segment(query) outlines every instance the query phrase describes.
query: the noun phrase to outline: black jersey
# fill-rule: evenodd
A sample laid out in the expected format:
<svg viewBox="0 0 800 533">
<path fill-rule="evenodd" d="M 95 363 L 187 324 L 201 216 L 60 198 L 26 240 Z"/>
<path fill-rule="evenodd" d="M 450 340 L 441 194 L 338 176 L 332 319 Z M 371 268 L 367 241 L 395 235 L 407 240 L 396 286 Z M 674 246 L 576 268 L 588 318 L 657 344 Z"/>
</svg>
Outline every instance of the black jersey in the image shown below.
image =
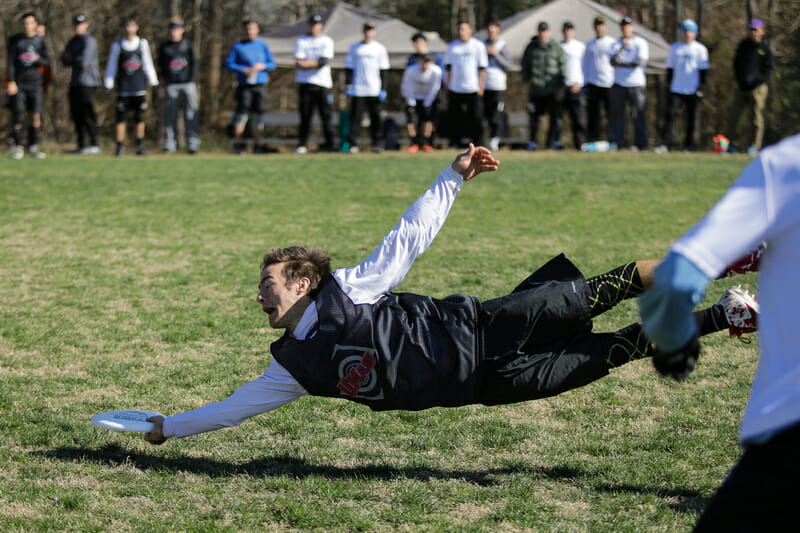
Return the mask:
<svg viewBox="0 0 800 533">
<path fill-rule="evenodd" d="M 147 83 L 144 69 L 142 40 L 134 51 L 129 51 L 125 49 L 120 40 L 119 47 L 120 51 L 118 60 L 117 77 L 118 94 L 128 95 L 141 94 L 146 93 L 147 87 Z"/>
<path fill-rule="evenodd" d="M 171 84 L 186 83 L 194 81 L 195 73 L 195 56 L 192 42 L 186 38 L 176 42 L 170 40 L 161 44 L 158 55 L 159 73 L 165 84 Z"/>
<path fill-rule="evenodd" d="M 301 341 L 287 334 L 271 345 L 271 353 L 310 394 L 349 399 L 366 405 L 375 410 L 403 409 L 419 410 L 437 406 L 456 406 L 474 403 L 477 386 L 477 371 L 482 355 L 479 320 L 481 304 L 472 297 L 456 295 L 441 299 L 406 293 L 390 293 L 375 304 L 354 304 L 342 290 L 335 279 L 331 276 L 315 299 L 319 320 L 319 329 L 314 337 Z"/>
<path fill-rule="evenodd" d="M 51 56 L 49 48 L 45 39 L 38 35 L 28 37 L 21 33 L 11 37 L 8 46 L 8 82 L 15 82 L 19 87 L 30 88 L 42 87 L 43 81 L 43 74 L 39 67 L 49 67 L 51 63 Z"/>
</svg>

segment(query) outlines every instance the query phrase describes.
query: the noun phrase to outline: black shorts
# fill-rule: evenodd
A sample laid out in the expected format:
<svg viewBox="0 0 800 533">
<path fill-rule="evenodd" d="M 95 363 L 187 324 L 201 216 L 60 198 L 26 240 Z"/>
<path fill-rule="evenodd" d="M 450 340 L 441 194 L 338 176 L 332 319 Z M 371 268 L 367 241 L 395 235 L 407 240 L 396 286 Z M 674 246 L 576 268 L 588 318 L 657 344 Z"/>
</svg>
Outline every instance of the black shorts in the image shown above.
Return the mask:
<svg viewBox="0 0 800 533">
<path fill-rule="evenodd" d="M 259 85 L 242 85 L 238 86 L 235 95 L 237 104 L 235 112 L 238 115 L 251 114 L 263 114 L 266 110 L 267 89 L 264 83 Z"/>
<path fill-rule="evenodd" d="M 476 401 L 488 405 L 504 404 L 549 397 L 588 384 L 608 374 L 607 355 L 609 334 L 593 334 L 590 312 L 589 289 L 582 273 L 562 254 L 547 263 L 519 285 L 511 294 L 482 303 L 482 330 L 484 349 L 484 357 L 479 370 L 479 386 Z"/>
<path fill-rule="evenodd" d="M 20 86 L 18 90 L 17 94 L 9 97 L 8 106 L 12 113 L 21 118 L 24 112 L 33 113 L 40 113 L 42 109 L 43 97 L 43 90 L 41 86 L 35 87 L 26 87 Z"/>
<path fill-rule="evenodd" d="M 437 97 L 430 106 L 424 106 L 424 100 L 417 100 L 415 106 L 406 106 L 406 117 L 408 123 L 415 124 L 418 120 L 421 122 L 433 122 L 438 112 L 439 101 Z"/>
<path fill-rule="evenodd" d="M 141 95 L 137 96 L 118 96 L 116 101 L 117 123 L 121 123 L 125 122 L 129 111 L 133 111 L 134 119 L 137 123 L 144 121 L 144 114 L 148 107 L 145 95 Z"/>
</svg>

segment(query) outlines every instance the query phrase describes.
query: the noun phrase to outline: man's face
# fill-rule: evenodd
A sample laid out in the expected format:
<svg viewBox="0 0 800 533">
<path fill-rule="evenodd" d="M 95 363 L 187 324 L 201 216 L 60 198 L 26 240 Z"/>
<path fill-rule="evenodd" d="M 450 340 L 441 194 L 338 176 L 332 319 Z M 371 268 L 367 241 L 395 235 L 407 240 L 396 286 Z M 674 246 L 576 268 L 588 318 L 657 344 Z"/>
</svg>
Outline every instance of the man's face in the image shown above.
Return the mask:
<svg viewBox="0 0 800 533">
<path fill-rule="evenodd" d="M 540 41 L 541 42 L 547 44 L 550 40 L 550 36 L 551 34 L 550 29 L 543 29 L 545 30 L 540 30 L 538 33 L 538 37 Z"/>
<path fill-rule="evenodd" d="M 87 32 L 88 30 L 88 22 L 84 22 L 77 24 L 75 27 L 75 32 L 78 34 L 83 34 Z"/>
<path fill-rule="evenodd" d="M 259 32 L 259 27 L 257 23 L 251 22 L 246 25 L 245 29 L 247 37 L 249 41 L 254 41 L 258 38 Z"/>
<path fill-rule="evenodd" d="M 320 36 L 322 33 L 323 27 L 323 23 L 319 22 L 310 25 L 310 32 L 311 36 L 316 37 Z"/>
<path fill-rule="evenodd" d="M 595 25 L 595 30 L 597 38 L 601 38 L 605 36 L 606 32 L 606 23 L 603 23 Z"/>
<path fill-rule="evenodd" d="M 489 40 L 494 41 L 498 40 L 500 29 L 499 25 L 493 24 L 488 26 L 487 31 Z"/>
<path fill-rule="evenodd" d="M 416 39 L 413 43 L 415 50 L 419 53 L 423 53 L 423 54 L 428 52 L 428 48 L 427 43 L 425 40 L 420 38 L 421 39 Z"/>
<path fill-rule="evenodd" d="M 463 42 L 467 42 L 471 38 L 472 34 L 472 30 L 471 26 L 467 23 L 461 23 L 458 27 L 458 33 L 459 39 Z"/>
<path fill-rule="evenodd" d="M 184 33 L 184 28 L 182 27 L 169 28 L 169 33 L 170 39 L 174 42 L 178 42 L 182 40 Z"/>
<path fill-rule="evenodd" d="M 36 35 L 37 23 L 36 18 L 29 16 L 23 19 L 23 28 L 24 34 L 28 37 L 32 37 Z"/>
<path fill-rule="evenodd" d="M 564 31 L 564 40 L 568 42 L 572 40 L 575 36 L 576 30 L 573 28 L 569 28 L 565 30 Z"/>
<path fill-rule="evenodd" d="M 293 308 L 300 299 L 307 294 L 306 290 L 301 289 L 299 282 L 288 283 L 283 271 L 285 263 L 275 263 L 267 267 L 262 271 L 259 292 L 256 299 L 261 306 L 264 312 L 268 314 L 270 327 L 277 330 L 296 326 L 297 310 Z"/>
<path fill-rule="evenodd" d="M 634 28 L 633 24 L 626 24 L 621 27 L 621 30 L 624 38 L 629 38 L 633 37 L 634 33 Z"/>
<path fill-rule="evenodd" d="M 131 37 L 136 36 L 139 28 L 138 24 L 134 21 L 129 21 L 125 26 L 125 31 L 128 37 Z"/>
<path fill-rule="evenodd" d="M 765 32 L 764 28 L 750 28 L 749 31 L 750 37 L 756 42 L 761 42 L 765 33 Z"/>
<path fill-rule="evenodd" d="M 374 40 L 377 34 L 377 30 L 374 28 L 369 28 L 371 29 L 366 29 L 364 32 L 364 41 L 366 42 L 370 42 Z"/>
<path fill-rule="evenodd" d="M 683 31 L 684 35 L 684 42 L 687 43 L 691 43 L 695 41 L 696 39 L 696 33 L 690 30 L 685 30 Z"/>
</svg>

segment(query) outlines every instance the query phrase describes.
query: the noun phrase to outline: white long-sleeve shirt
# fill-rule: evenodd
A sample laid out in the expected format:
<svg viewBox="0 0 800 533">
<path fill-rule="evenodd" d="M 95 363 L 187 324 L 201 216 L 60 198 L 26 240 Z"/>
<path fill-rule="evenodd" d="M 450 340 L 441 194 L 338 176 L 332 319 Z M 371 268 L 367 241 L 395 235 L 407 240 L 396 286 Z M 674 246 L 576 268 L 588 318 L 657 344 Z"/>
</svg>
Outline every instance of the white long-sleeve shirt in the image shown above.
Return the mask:
<svg viewBox="0 0 800 533">
<path fill-rule="evenodd" d="M 591 84 L 599 87 L 610 88 L 614 82 L 614 67 L 611 65 L 609 51 L 616 41 L 612 37 L 604 36 L 605 37 L 595 39 L 586 44 L 582 65 L 586 84 Z"/>
<path fill-rule="evenodd" d="M 137 36 L 130 40 L 124 39 L 120 41 L 115 41 L 112 45 L 104 78 L 104 85 L 106 89 L 110 90 L 114 87 L 118 66 L 120 50 L 120 42 L 125 50 L 131 52 L 137 50 L 141 42 L 142 56 L 142 67 L 149 84 L 152 86 L 158 86 L 158 80 L 149 45 L 147 40 Z M 136 96 L 134 95 L 120 94 L 120 96 Z"/>
<path fill-rule="evenodd" d="M 795 135 L 772 147 L 764 149 L 759 157 L 748 166 L 725 195 L 699 223 L 674 243 L 671 249 L 689 260 L 712 280 L 731 263 L 753 249 L 762 241 L 768 242 L 760 267 L 758 298 L 760 303 L 759 330 L 760 361 L 752 387 L 752 392 L 742 420 L 741 441 L 758 440 L 800 422 L 800 355 L 797 348 L 797 333 L 800 329 L 800 315 L 797 311 L 797 303 L 800 298 L 800 277 L 797 272 L 800 261 L 800 166 L 797 155 L 800 151 L 800 135 Z"/>
<path fill-rule="evenodd" d="M 367 259 L 355 267 L 336 270 L 333 275 L 346 295 L 356 304 L 372 304 L 400 284 L 417 258 L 429 247 L 443 225 L 463 184 L 462 176 L 448 166 L 430 187 L 408 208 L 399 221 Z M 163 424 L 163 434 L 167 437 L 181 437 L 238 425 L 248 418 L 281 407 L 308 393 L 278 361 L 272 360 L 265 373 L 255 380 L 244 385 L 223 401 L 206 405 L 197 409 L 166 418 Z M 307 307 L 293 334 L 297 339 L 306 339 L 316 328 L 318 317 L 316 306 L 312 304 Z"/>
<path fill-rule="evenodd" d="M 431 64 L 427 70 L 423 71 L 421 62 L 416 62 L 405 69 L 401 84 L 401 93 L 403 97 L 409 105 L 415 105 L 417 100 L 423 100 L 425 107 L 430 107 L 438 95 L 441 88 L 442 78 L 442 71 L 436 64 Z"/>
</svg>

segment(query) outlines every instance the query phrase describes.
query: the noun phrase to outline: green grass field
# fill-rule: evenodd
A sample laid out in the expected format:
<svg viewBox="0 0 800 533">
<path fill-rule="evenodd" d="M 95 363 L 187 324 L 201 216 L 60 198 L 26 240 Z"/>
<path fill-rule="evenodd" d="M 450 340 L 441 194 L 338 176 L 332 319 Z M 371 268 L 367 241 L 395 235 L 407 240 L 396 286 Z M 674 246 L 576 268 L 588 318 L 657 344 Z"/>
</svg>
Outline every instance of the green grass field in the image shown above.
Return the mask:
<svg viewBox="0 0 800 533">
<path fill-rule="evenodd" d="M 308 397 L 234 428 L 150 446 L 139 436 L 101 430 L 88 423 L 93 414 L 109 409 L 140 408 L 171 414 L 219 400 L 264 371 L 269 361 L 269 343 L 277 338 L 255 300 L 261 255 L 271 246 L 314 243 L 330 250 L 336 267 L 354 265 L 369 254 L 405 210 L 455 154 L 248 156 L 210 155 L 114 159 L 58 156 L 39 161 L 3 159 L 0 165 L 0 520 L 1 531 L 189 530 L 416 531 L 688 531 L 739 454 L 735 435 L 757 360 L 757 349 L 716 334 L 705 339 L 703 356 L 693 377 L 679 385 L 656 376 L 649 361 L 631 363 L 596 383 L 551 399 L 508 406 L 379 413 L 349 402 Z M 466 184 L 447 223 L 430 250 L 419 259 L 399 290 L 442 296 L 459 292 L 486 298 L 501 295 L 550 257 L 563 251 L 589 276 L 636 258 L 656 257 L 715 202 L 749 161 L 745 157 L 704 155 L 500 153 L 501 170 Z M 637 319 L 635 302 L 627 302 L 596 320 L 596 331 L 615 329 Z M 733 281 L 755 289 L 755 276 L 714 283 L 706 299 L 714 302 Z"/>
</svg>

